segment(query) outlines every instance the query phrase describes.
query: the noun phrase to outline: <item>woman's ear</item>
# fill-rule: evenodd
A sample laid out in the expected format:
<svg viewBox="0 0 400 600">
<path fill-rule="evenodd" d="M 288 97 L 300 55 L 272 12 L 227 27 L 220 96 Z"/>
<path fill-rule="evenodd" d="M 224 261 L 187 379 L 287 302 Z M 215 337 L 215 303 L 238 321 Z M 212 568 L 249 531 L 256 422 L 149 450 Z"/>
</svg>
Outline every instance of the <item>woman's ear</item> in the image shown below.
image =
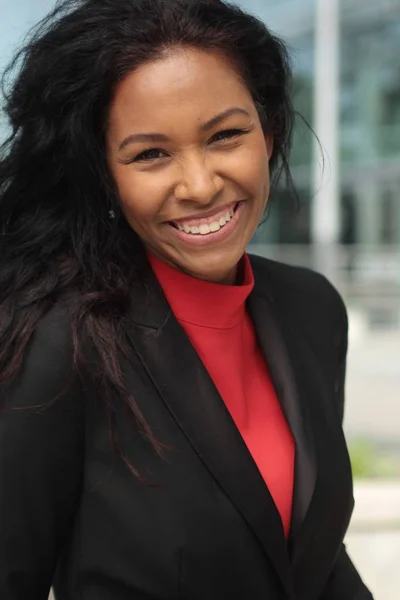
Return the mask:
<svg viewBox="0 0 400 600">
<path fill-rule="evenodd" d="M 268 158 L 268 160 L 270 160 L 272 155 L 274 146 L 274 142 L 272 134 L 265 134 L 265 140 Z"/>
</svg>

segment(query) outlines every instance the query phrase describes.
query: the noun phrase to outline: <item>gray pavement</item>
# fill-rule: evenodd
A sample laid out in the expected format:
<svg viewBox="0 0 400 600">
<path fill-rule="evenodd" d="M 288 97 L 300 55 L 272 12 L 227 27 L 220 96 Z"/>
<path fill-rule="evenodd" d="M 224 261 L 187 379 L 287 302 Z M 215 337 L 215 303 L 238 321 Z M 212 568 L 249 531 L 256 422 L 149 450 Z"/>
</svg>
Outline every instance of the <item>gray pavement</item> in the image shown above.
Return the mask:
<svg viewBox="0 0 400 600">
<path fill-rule="evenodd" d="M 350 333 L 346 388 L 345 431 L 348 439 L 357 437 L 377 443 L 400 456 L 400 330 L 380 331 L 372 331 L 367 328 L 360 314 L 350 312 Z M 355 481 L 355 509 L 346 542 L 349 553 L 365 582 L 371 590 L 376 600 L 398 600 L 400 587 L 400 479 L 396 482 L 387 482 L 371 481 L 366 483 Z"/>
<path fill-rule="evenodd" d="M 348 360 L 346 389 L 345 430 L 349 437 L 362 436 L 400 448 L 400 330 L 374 332 L 364 328 L 362 323 L 350 313 L 350 338 Z"/>
<path fill-rule="evenodd" d="M 375 600 L 398 600 L 400 585 L 400 481 L 378 481 L 367 480 L 356 482 L 354 491 L 355 501 L 355 508 L 350 528 L 346 540 L 347 549 L 361 576 L 373 594 Z"/>
<path fill-rule="evenodd" d="M 400 530 L 388 531 L 381 531 L 369 531 L 349 533 L 346 542 L 348 552 L 364 581 L 373 595 L 375 600 L 398 600 L 400 587 Z"/>
</svg>

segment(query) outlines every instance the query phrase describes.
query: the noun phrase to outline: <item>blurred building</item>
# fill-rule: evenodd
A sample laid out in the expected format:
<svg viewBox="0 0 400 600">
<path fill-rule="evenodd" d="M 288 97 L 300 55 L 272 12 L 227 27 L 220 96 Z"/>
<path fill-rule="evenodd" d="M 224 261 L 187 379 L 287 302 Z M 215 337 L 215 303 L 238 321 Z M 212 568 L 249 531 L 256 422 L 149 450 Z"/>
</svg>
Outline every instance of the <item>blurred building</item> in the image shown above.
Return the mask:
<svg viewBox="0 0 400 600">
<path fill-rule="evenodd" d="M 400 0 L 337 0 L 339 11 L 339 101 L 338 108 L 339 130 L 340 200 L 341 213 L 339 241 L 346 244 L 392 244 L 400 246 L 400 60 Z M 310 125 L 314 125 L 314 109 L 316 17 L 317 0 L 243 0 L 238 4 L 258 15 L 272 30 L 289 42 L 295 71 L 294 94 L 295 107 Z M 299 118 L 297 126 L 292 157 L 293 172 L 302 202 L 302 210 L 294 228 L 292 219 L 286 219 L 285 208 L 276 210 L 269 225 L 262 233 L 262 240 L 286 243 L 306 243 L 312 241 L 311 228 L 311 205 L 314 189 L 312 160 L 314 143 L 311 134 Z"/>
<path fill-rule="evenodd" d="M 339 95 L 338 112 L 339 126 L 338 147 L 340 184 L 339 197 L 340 213 L 339 242 L 346 244 L 374 244 L 394 245 L 397 254 L 395 260 L 400 261 L 400 62 L 398 58 L 400 47 L 400 0 L 331 0 L 339 7 Z M 260 17 L 270 28 L 289 43 L 295 72 L 294 95 L 295 107 L 311 126 L 315 123 L 316 7 L 320 0 L 237 0 L 236 3 Z M 301 201 L 301 209 L 295 221 L 290 210 L 291 204 L 284 189 L 277 191 L 273 209 L 267 226 L 258 232 L 255 241 L 270 243 L 306 244 L 312 241 L 312 200 L 315 195 L 313 160 L 314 138 L 300 117 L 297 124 L 292 157 L 292 169 Z M 16 3 L 8 0 L 0 0 L 1 19 L 0 28 L 0 68 L 4 67 L 16 46 L 29 27 L 54 6 L 54 0 L 20 0 Z M 329 171 L 329 153 L 326 159 Z"/>
</svg>

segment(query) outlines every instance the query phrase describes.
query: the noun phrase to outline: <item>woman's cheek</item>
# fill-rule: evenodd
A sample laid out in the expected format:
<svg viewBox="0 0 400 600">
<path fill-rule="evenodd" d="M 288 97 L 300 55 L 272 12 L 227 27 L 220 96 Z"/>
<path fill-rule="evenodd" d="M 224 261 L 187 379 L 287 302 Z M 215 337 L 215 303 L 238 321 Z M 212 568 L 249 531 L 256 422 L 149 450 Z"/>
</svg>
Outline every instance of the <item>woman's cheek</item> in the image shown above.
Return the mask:
<svg viewBox="0 0 400 600">
<path fill-rule="evenodd" d="M 131 216 L 144 222 L 150 222 L 158 217 L 163 207 L 165 195 L 163 195 L 161 188 L 153 185 L 140 185 L 136 182 L 130 186 L 128 182 L 120 190 L 120 200 L 126 214 Z"/>
</svg>

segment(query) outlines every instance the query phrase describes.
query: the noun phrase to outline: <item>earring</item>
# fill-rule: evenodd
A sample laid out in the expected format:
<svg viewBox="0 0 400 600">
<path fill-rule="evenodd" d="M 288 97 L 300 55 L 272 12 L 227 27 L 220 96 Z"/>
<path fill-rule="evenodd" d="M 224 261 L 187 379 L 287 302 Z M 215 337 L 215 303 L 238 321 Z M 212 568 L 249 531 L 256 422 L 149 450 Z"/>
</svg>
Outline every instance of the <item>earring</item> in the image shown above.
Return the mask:
<svg viewBox="0 0 400 600">
<path fill-rule="evenodd" d="M 109 217 L 111 220 L 115 219 L 115 212 L 113 210 L 109 210 L 108 215 L 109 213 Z"/>
</svg>

